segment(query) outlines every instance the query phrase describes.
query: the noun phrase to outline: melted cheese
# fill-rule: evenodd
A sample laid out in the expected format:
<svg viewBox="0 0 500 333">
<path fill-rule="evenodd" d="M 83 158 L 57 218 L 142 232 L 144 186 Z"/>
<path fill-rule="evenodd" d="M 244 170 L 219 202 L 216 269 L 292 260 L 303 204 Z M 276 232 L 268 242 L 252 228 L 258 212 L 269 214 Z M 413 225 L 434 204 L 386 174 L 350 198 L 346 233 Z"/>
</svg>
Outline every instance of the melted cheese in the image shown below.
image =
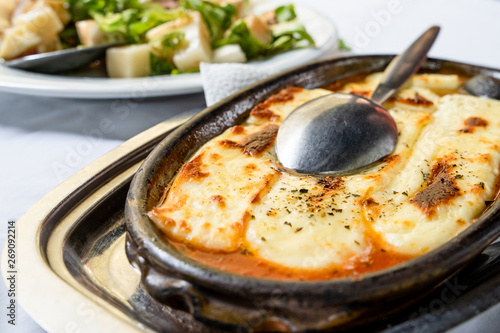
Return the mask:
<svg viewBox="0 0 500 333">
<path fill-rule="evenodd" d="M 282 120 L 299 105 L 331 92 L 323 89 L 308 90 L 297 88 L 288 88 L 255 107 L 243 125 L 233 127 L 203 146 L 181 170 L 161 203 L 150 212 L 150 217 L 169 238 L 201 250 L 228 253 L 240 251 L 281 267 L 298 270 L 323 270 L 337 268 L 347 271 L 360 271 L 356 267 L 373 264 L 374 250 L 410 258 L 426 252 L 444 243 L 472 223 L 485 207 L 485 201 L 493 199 L 500 166 L 500 101 L 455 94 L 442 95 L 444 91 L 457 89 L 458 76 L 416 75 L 386 106 L 397 123 L 399 132 L 398 143 L 394 153 L 358 174 L 341 177 L 314 177 L 289 174 L 280 168 L 273 146 L 276 132 Z M 368 76 L 363 82 L 344 85 L 341 91 L 369 96 L 381 78 L 379 73 Z"/>
<path fill-rule="evenodd" d="M 237 250 L 241 243 L 248 217 L 248 207 L 274 183 L 279 173 L 273 168 L 274 164 L 270 161 L 269 152 L 258 158 L 246 155 L 237 147 L 229 147 L 228 142 L 240 142 L 244 137 L 261 132 L 269 125 L 258 126 L 238 127 L 230 129 L 216 139 L 206 144 L 196 156 L 183 167 L 173 184 L 164 202 L 161 206 L 154 209 L 154 214 L 162 221 L 159 225 L 162 230 L 175 239 L 188 241 L 192 244 L 203 248 L 216 250 L 231 251 Z"/>
</svg>

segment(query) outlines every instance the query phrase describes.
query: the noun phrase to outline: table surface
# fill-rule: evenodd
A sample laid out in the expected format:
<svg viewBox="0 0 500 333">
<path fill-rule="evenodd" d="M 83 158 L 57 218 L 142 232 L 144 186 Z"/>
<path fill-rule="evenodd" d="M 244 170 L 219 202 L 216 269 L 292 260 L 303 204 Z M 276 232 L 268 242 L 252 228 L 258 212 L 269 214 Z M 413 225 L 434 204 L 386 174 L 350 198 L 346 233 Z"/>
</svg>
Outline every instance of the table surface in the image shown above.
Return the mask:
<svg viewBox="0 0 500 333">
<path fill-rule="evenodd" d="M 77 171 L 131 137 L 158 123 L 185 111 L 203 109 L 205 105 L 203 94 L 164 98 L 149 99 L 138 101 L 132 98 L 124 98 L 112 100 L 76 100 L 35 97 L 0 92 L 0 151 L 4 153 L 0 167 L 1 180 L 0 185 L 0 246 L 5 241 L 8 221 L 16 220 L 39 199 Z M 442 29 L 437 41 L 431 51 L 430 56 L 496 68 L 500 68 L 500 0 L 400 0 L 293 0 L 315 8 L 335 22 L 339 35 L 356 54 L 393 54 L 401 52 L 418 36 L 430 26 L 438 24 Z M 0 332 L 44 332 L 21 308 L 17 314 L 16 327 L 8 325 L 4 315 L 0 321 Z M 8 299 L 6 287 L 0 282 L 0 308 L 5 310 Z M 488 320 L 483 321 L 481 325 L 487 325 L 495 315 Z"/>
</svg>

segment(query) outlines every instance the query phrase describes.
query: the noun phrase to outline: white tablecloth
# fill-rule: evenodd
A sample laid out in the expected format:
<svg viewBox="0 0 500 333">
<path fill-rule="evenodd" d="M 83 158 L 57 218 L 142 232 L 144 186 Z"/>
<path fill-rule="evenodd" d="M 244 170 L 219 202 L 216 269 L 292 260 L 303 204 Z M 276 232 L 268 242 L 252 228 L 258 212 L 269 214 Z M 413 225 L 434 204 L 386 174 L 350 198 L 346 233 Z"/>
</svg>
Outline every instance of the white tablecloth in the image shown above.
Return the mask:
<svg viewBox="0 0 500 333">
<path fill-rule="evenodd" d="M 117 102 L 128 110 L 128 114 L 116 112 L 116 100 L 73 100 L 33 97 L 0 92 L 0 150 L 3 156 L 0 165 L 0 245 L 5 241 L 8 221 L 19 219 L 30 206 L 72 174 L 126 140 L 157 123 L 184 111 L 204 108 L 203 94 L 145 100 L 138 104 L 132 99 L 122 99 Z M 293 0 L 314 8 L 333 20 L 338 28 L 339 35 L 357 54 L 392 54 L 401 52 L 414 39 L 430 26 L 436 24 L 442 27 L 441 33 L 429 56 L 500 68 L 500 1 L 496 0 L 353 0 L 349 1 L 331 0 Z M 0 332 L 43 332 L 41 328 L 22 310 L 18 311 L 16 327 L 6 324 L 7 289 L 0 282 Z"/>
</svg>

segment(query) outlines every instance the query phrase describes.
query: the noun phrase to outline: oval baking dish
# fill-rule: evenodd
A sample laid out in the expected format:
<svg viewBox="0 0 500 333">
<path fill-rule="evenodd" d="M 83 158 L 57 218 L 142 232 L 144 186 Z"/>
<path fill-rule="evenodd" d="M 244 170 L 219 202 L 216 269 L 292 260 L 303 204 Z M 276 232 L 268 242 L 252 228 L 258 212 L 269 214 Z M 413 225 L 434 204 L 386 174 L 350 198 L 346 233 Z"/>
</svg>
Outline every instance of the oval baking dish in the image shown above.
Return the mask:
<svg viewBox="0 0 500 333">
<path fill-rule="evenodd" d="M 461 269 L 500 235 L 500 199 L 496 199 L 470 227 L 440 247 L 414 259 L 387 269 L 350 278 L 316 281 L 282 281 L 249 277 L 226 272 L 197 262 L 178 252 L 163 239 L 147 215 L 156 205 L 180 168 L 202 145 L 228 128 L 242 122 L 254 106 L 286 87 L 314 88 L 383 70 L 393 56 L 359 56 L 331 60 L 310 64 L 270 78 L 226 99 L 195 116 L 160 143 L 144 162 L 133 179 L 127 199 L 125 211 L 127 224 L 127 254 L 130 261 L 141 270 L 143 286 L 155 298 L 166 305 L 192 313 L 193 319 L 204 323 L 208 329 L 227 331 L 302 331 L 306 330 L 347 329 L 373 321 L 415 301 Z M 498 70 L 430 58 L 421 71 L 451 73 L 467 76 L 481 74 L 500 75 Z"/>
</svg>

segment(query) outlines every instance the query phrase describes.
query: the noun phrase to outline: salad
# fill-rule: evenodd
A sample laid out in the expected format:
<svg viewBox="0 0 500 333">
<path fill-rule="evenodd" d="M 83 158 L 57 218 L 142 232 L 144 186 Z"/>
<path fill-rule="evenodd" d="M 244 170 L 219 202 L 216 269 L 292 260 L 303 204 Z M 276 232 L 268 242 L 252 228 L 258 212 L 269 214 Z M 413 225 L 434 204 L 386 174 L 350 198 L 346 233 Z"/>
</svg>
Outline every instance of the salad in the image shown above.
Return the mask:
<svg viewBox="0 0 500 333">
<path fill-rule="evenodd" d="M 138 77 L 153 75 L 186 73 L 198 71 L 201 62 L 244 62 L 268 57 L 294 49 L 314 46 L 314 41 L 297 18 L 293 5 L 283 5 L 260 15 L 250 12 L 248 0 L 158 0 L 0 0 L 0 58 L 8 60 L 27 55 L 77 47 L 86 47 L 118 42 L 126 45 L 108 48 L 105 61 L 108 76 L 117 78 Z"/>
</svg>

